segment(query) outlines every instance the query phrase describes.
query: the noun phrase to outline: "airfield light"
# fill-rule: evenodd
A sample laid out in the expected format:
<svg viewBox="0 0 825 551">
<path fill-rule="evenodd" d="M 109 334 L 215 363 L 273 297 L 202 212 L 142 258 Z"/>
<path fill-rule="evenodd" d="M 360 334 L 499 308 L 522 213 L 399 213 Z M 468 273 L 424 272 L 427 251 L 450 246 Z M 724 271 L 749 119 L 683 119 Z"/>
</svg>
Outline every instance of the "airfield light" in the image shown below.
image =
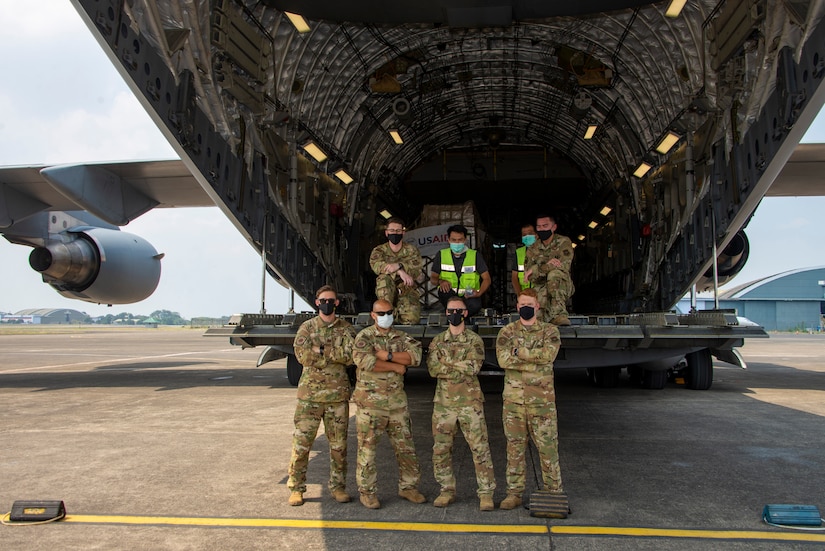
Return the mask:
<svg viewBox="0 0 825 551">
<path fill-rule="evenodd" d="M 345 184 L 350 184 L 353 180 L 352 176 L 347 173 L 342 167 L 333 173 L 339 179 Z"/>
<path fill-rule="evenodd" d="M 589 125 L 584 136 L 584 140 L 588 140 L 592 139 L 598 127 L 598 125 L 593 124 Z"/>
<path fill-rule="evenodd" d="M 644 161 L 643 160 L 632 174 L 638 178 L 642 178 L 652 167 L 652 165 Z"/>
<path fill-rule="evenodd" d="M 668 153 L 673 146 L 679 141 L 680 137 L 679 135 L 669 130 L 664 137 L 659 143 L 656 148 L 656 151 L 662 154 Z"/>
<path fill-rule="evenodd" d="M 393 140 L 396 144 L 403 144 L 403 140 L 398 130 L 390 130 L 389 133 Z"/>
<path fill-rule="evenodd" d="M 321 162 L 325 161 L 327 159 L 327 155 L 316 145 L 314 141 L 310 141 L 302 146 L 304 150 L 316 160 L 316 161 Z"/>
<path fill-rule="evenodd" d="M 288 12 L 284 12 L 287 17 L 292 24 L 299 33 L 306 33 L 311 30 L 307 22 L 301 15 L 293 13 Z"/>
<path fill-rule="evenodd" d="M 594 221 L 591 221 L 588 225 L 589 228 L 594 229 L 598 226 L 598 222 Z"/>
<path fill-rule="evenodd" d="M 679 16 L 686 3 L 686 0 L 672 0 L 669 4 L 665 13 L 665 17 L 675 18 Z"/>
<path fill-rule="evenodd" d="M 612 208 L 608 206 L 605 206 L 601 209 L 600 214 L 603 216 L 607 216 L 612 210 Z"/>
<path fill-rule="evenodd" d="M 392 214 L 387 210 L 385 209 L 379 212 L 379 213 L 384 219 L 388 219 L 392 217 Z"/>
</svg>

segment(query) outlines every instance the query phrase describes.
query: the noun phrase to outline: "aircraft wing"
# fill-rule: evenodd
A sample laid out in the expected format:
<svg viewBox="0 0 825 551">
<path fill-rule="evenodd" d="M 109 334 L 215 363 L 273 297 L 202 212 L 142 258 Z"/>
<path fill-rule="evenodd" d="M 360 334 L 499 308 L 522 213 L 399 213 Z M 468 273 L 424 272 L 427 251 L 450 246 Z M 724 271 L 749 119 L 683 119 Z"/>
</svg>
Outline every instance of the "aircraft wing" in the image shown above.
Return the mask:
<svg viewBox="0 0 825 551">
<path fill-rule="evenodd" d="M 766 196 L 777 197 L 806 196 L 825 196 L 825 144 L 799 144 L 795 149 L 779 174 L 767 191 Z"/>
<path fill-rule="evenodd" d="M 5 228 L 37 212 L 49 210 L 68 211 L 85 210 L 114 225 L 122 225 L 153 208 L 215 206 L 212 200 L 180 159 L 157 161 L 141 161 L 7 167 L 0 167 L 0 228 Z"/>
</svg>

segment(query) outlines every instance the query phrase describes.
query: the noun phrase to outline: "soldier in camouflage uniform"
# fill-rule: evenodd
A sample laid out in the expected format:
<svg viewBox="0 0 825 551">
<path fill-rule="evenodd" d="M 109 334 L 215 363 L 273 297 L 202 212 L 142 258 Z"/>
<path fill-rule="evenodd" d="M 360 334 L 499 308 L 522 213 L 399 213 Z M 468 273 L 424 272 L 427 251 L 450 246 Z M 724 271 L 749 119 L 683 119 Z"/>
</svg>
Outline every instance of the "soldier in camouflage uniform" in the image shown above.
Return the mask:
<svg viewBox="0 0 825 551">
<path fill-rule="evenodd" d="M 512 509 L 521 505 L 525 484 L 525 455 L 530 435 L 539 453 L 544 490 L 554 493 L 563 493 L 558 451 L 558 437 L 553 374 L 553 362 L 560 348 L 560 335 L 557 326 L 537 320 L 540 307 L 535 289 L 525 289 L 520 292 L 517 303 L 520 319 L 506 326 L 499 332 L 496 343 L 497 356 L 500 367 L 505 370 L 505 387 L 503 393 L 503 423 L 507 444 L 507 466 L 506 470 L 507 496 L 500 504 L 500 509 Z"/>
<path fill-rule="evenodd" d="M 339 303 L 336 292 L 332 287 L 326 285 L 317 290 L 315 303 L 319 310 L 319 315 L 303 323 L 299 329 L 294 340 L 295 357 L 304 368 L 298 385 L 297 404 L 294 419 L 295 426 L 288 482 L 290 493 L 289 504 L 295 506 L 303 505 L 303 494 L 306 490 L 306 474 L 309 454 L 322 419 L 330 450 L 330 475 L 328 487 L 335 500 L 342 504 L 351 500 L 345 489 L 347 468 L 347 437 L 351 388 L 346 369 L 352 362 L 352 352 L 356 332 L 351 323 L 335 316 L 335 308 Z"/>
<path fill-rule="evenodd" d="M 376 298 L 386 300 L 394 306 L 398 323 L 407 324 L 417 324 L 420 320 L 421 303 L 417 280 L 422 275 L 423 260 L 417 248 L 413 245 L 402 241 L 405 231 L 403 223 L 399 218 L 393 217 L 388 220 L 385 232 L 388 242 L 375 247 L 371 253 L 369 263 L 376 276 Z"/>
<path fill-rule="evenodd" d="M 536 290 L 543 314 L 542 319 L 556 325 L 570 325 L 567 310 L 567 302 L 574 292 L 574 288 L 570 274 L 574 251 L 571 240 L 567 237 L 555 233 L 557 226 L 555 219 L 548 215 L 538 215 L 536 227 L 538 240 L 525 251 L 525 280 L 530 282 Z"/>
<path fill-rule="evenodd" d="M 483 404 L 484 399 L 477 376 L 484 359 L 484 347 L 482 339 L 474 332 L 465 328 L 465 319 L 468 313 L 466 305 L 462 299 L 456 297 L 449 299 L 446 312 L 450 326 L 447 330 L 435 337 L 429 346 L 428 365 L 430 376 L 437 378 L 432 419 L 433 441 L 433 466 L 435 479 L 441 485 L 441 492 L 434 502 L 435 507 L 446 507 L 455 500 L 456 483 L 452 467 L 452 449 L 458 423 L 473 454 L 478 488 L 477 493 L 482 511 L 494 510 L 493 493 L 496 487 Z"/>
<path fill-rule="evenodd" d="M 356 366 L 357 382 L 352 396 L 357 406 L 356 421 L 358 445 L 356 476 L 361 502 L 366 508 L 375 509 L 381 507 L 377 495 L 377 472 L 375 456 L 380 435 L 386 431 L 395 452 L 399 470 L 398 496 L 415 503 L 423 503 L 428 500 L 417 489 L 420 479 L 420 467 L 415 451 L 406 395 L 404 391 L 404 375 L 408 367 L 419 365 L 422 355 L 421 344 L 403 332 L 392 328 L 393 320 L 392 304 L 380 298 L 373 305 L 371 316 L 375 324 L 362 330 L 357 336 L 353 348 L 353 359 Z"/>
</svg>

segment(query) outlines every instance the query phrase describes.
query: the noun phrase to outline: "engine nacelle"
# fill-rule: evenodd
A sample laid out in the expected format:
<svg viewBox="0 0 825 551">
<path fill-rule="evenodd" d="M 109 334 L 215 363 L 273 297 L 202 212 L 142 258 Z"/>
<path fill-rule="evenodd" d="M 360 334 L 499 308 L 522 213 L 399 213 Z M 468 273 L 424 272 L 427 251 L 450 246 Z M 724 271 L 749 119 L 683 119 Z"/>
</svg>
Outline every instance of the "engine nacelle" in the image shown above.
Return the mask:
<svg viewBox="0 0 825 551">
<path fill-rule="evenodd" d="M 44 281 L 65 297 L 103 304 L 124 304 L 138 302 L 150 296 L 155 290 L 159 281 L 161 270 L 160 260 L 163 256 L 146 240 L 138 236 L 116 230 L 94 227 L 78 227 L 61 234 L 62 241 L 55 241 L 44 247 L 35 248 L 28 259 L 32 268 L 41 273 Z"/>
<path fill-rule="evenodd" d="M 718 270 L 718 284 L 721 286 L 733 279 L 744 267 L 749 256 L 749 241 L 744 231 L 740 230 L 718 256 L 717 262 Z M 697 283 L 697 289 L 701 291 L 709 290 L 713 288 L 713 268 L 711 267 L 702 277 Z"/>
</svg>

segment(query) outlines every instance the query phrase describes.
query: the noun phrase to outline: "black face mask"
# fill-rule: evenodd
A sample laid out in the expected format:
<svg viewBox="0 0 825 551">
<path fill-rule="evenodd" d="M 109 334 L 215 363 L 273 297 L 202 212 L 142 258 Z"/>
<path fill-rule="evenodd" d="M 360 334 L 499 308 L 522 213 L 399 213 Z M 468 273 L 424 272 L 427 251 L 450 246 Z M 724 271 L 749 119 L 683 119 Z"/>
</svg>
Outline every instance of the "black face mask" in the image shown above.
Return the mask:
<svg viewBox="0 0 825 551">
<path fill-rule="evenodd" d="M 535 315 L 535 308 L 528 306 L 522 306 L 518 311 L 520 318 L 524 320 L 528 320 L 532 319 Z"/>
<path fill-rule="evenodd" d="M 453 326 L 459 326 L 464 321 L 464 317 L 463 313 L 458 312 L 452 313 L 447 315 L 447 319 L 449 323 Z"/>
<path fill-rule="evenodd" d="M 538 236 L 541 241 L 545 241 L 552 237 L 554 231 L 550 230 L 538 230 L 537 233 Z"/>
<path fill-rule="evenodd" d="M 321 303 L 319 306 L 319 310 L 322 314 L 327 315 L 331 315 L 335 310 L 335 304 L 333 303 Z"/>
<path fill-rule="evenodd" d="M 403 234 L 388 234 L 388 241 L 393 244 L 396 245 L 401 242 L 403 238 Z"/>
</svg>

